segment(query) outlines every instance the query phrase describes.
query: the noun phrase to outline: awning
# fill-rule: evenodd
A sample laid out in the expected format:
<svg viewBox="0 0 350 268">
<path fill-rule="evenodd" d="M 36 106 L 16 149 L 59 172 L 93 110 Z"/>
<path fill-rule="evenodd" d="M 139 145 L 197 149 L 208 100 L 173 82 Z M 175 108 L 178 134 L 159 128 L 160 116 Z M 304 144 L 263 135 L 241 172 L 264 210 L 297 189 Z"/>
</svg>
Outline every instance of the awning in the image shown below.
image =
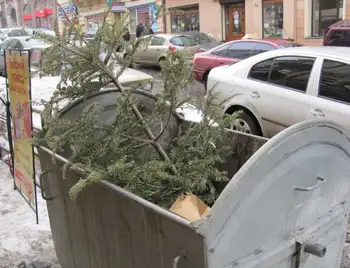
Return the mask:
<svg viewBox="0 0 350 268">
<path fill-rule="evenodd" d="M 53 10 L 51 9 L 40 9 L 35 12 L 35 17 L 45 17 L 49 15 L 53 14 Z"/>
<path fill-rule="evenodd" d="M 32 15 L 30 14 L 24 14 L 23 17 L 23 21 L 33 20 L 32 19 Z"/>
</svg>

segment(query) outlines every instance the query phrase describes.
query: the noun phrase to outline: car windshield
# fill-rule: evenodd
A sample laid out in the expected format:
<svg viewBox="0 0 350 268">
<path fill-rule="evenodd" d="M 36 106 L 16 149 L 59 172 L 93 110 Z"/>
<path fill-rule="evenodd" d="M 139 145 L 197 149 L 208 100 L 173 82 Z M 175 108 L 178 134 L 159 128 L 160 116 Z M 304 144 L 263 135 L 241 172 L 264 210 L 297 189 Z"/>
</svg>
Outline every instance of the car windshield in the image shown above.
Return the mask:
<svg viewBox="0 0 350 268">
<path fill-rule="evenodd" d="M 214 38 L 209 35 L 205 33 L 200 33 L 200 36 L 199 37 L 202 42 L 202 43 L 207 42 L 212 42 L 216 41 L 215 38 Z"/>
<path fill-rule="evenodd" d="M 0 48 L 1 50 L 4 49 L 8 48 L 9 45 L 11 41 L 11 38 L 10 40 L 6 40 L 4 41 L 0 44 Z"/>
<path fill-rule="evenodd" d="M 13 37 L 24 36 L 26 36 L 30 34 L 24 29 L 12 29 L 9 33 L 9 37 Z"/>
<path fill-rule="evenodd" d="M 177 46 L 196 46 L 197 44 L 197 43 L 193 37 L 189 36 L 178 36 L 171 38 L 170 42 L 174 45 Z"/>
</svg>

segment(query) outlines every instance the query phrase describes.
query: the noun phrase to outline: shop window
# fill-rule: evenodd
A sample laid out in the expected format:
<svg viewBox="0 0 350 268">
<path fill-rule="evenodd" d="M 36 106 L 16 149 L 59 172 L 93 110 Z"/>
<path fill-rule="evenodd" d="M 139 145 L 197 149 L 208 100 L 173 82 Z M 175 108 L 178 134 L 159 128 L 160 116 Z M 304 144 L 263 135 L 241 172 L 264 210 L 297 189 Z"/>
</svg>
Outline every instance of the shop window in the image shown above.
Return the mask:
<svg viewBox="0 0 350 268">
<path fill-rule="evenodd" d="M 283 37 L 283 1 L 279 0 L 265 0 L 263 6 L 263 30 L 264 28 L 263 34 L 265 38 Z"/>
<path fill-rule="evenodd" d="M 129 9 L 130 25 L 130 32 L 132 33 L 136 33 L 136 29 L 138 24 L 142 24 L 144 27 L 148 27 L 148 26 L 150 22 L 150 5 L 146 5 L 148 6 L 143 6 Z"/>
<path fill-rule="evenodd" d="M 186 8 L 178 9 L 171 11 L 171 31 L 174 32 L 198 31 L 200 31 L 199 15 L 199 11 L 198 7 L 194 7 L 196 8 Z"/>
<path fill-rule="evenodd" d="M 343 0 L 312 0 L 312 36 L 319 37 L 324 36 L 329 26 L 342 19 L 343 15 L 343 7 L 344 5 Z"/>
</svg>

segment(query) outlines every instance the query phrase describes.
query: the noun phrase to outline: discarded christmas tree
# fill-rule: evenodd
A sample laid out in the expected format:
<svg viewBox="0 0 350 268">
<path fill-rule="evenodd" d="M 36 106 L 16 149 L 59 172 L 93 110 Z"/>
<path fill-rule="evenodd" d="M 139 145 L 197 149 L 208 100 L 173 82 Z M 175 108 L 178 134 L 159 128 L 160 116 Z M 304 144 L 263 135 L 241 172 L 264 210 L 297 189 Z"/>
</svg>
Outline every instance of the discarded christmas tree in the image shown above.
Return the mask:
<svg viewBox="0 0 350 268">
<path fill-rule="evenodd" d="M 181 92 L 193 82 L 191 67 L 186 54 L 179 52 L 169 53 L 167 59 L 161 63 L 164 86 L 163 91 L 156 95 L 139 89 L 141 85 L 137 84 L 126 88 L 119 83 L 118 78 L 133 61 L 133 56 L 136 51 L 149 43 L 150 37 L 145 36 L 127 44 L 122 38 L 128 27 L 126 21 L 121 25 L 111 24 L 104 20 L 91 42 L 86 42 L 81 31 L 76 30 L 72 23 L 60 38 L 40 35 L 50 46 L 43 55 L 41 66 L 43 75 L 61 75 L 61 80 L 51 101 L 46 104 L 43 130 L 35 139 L 36 144 L 44 144 L 54 151 L 67 157 L 69 161 L 65 168 L 73 169 L 81 173 L 81 178 L 70 192 L 72 198 L 76 198 L 85 187 L 102 179 L 109 181 L 161 206 L 169 207 L 182 192 L 192 192 L 210 206 L 220 194 L 220 190 L 229 179 L 224 171 L 219 170 L 218 166 L 230 152 L 229 144 L 224 144 L 225 130 L 232 118 L 217 116 L 217 108 L 210 104 L 213 96 L 209 95 L 202 107 L 203 119 L 200 123 L 184 123 L 177 109 L 185 102 L 181 97 Z M 65 117 L 60 109 L 64 106 L 68 107 L 78 100 L 93 99 L 102 92 L 113 96 L 113 110 L 96 101 L 85 106 L 82 112 L 74 118 Z M 120 58 L 116 50 L 122 46 L 126 51 L 126 57 Z"/>
</svg>

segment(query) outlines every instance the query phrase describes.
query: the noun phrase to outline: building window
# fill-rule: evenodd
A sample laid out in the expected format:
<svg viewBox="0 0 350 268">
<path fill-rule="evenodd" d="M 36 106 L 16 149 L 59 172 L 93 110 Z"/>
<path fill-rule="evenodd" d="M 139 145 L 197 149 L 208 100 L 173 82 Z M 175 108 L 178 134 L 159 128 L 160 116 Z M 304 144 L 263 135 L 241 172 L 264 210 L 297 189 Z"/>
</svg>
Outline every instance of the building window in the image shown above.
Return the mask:
<svg viewBox="0 0 350 268">
<path fill-rule="evenodd" d="M 263 32 L 264 38 L 284 37 L 283 36 L 283 0 L 265 0 L 263 6 Z"/>
<path fill-rule="evenodd" d="M 177 32 L 196 31 L 200 31 L 199 13 L 199 9 L 197 5 L 196 7 L 184 8 L 176 8 L 176 10 L 169 11 L 171 12 L 171 32 Z"/>
<path fill-rule="evenodd" d="M 319 37 L 324 36 L 329 26 L 342 19 L 343 15 L 343 0 L 332 0 L 334 1 L 326 0 L 312 0 L 312 36 Z"/>
<path fill-rule="evenodd" d="M 151 27 L 153 31 L 154 32 L 155 32 L 159 31 L 157 13 L 157 5 L 153 3 L 149 5 L 132 8 L 129 8 L 130 27 L 130 31 L 131 33 L 135 33 L 138 24 L 142 24 L 144 27 L 148 27 L 152 23 Z"/>
</svg>

